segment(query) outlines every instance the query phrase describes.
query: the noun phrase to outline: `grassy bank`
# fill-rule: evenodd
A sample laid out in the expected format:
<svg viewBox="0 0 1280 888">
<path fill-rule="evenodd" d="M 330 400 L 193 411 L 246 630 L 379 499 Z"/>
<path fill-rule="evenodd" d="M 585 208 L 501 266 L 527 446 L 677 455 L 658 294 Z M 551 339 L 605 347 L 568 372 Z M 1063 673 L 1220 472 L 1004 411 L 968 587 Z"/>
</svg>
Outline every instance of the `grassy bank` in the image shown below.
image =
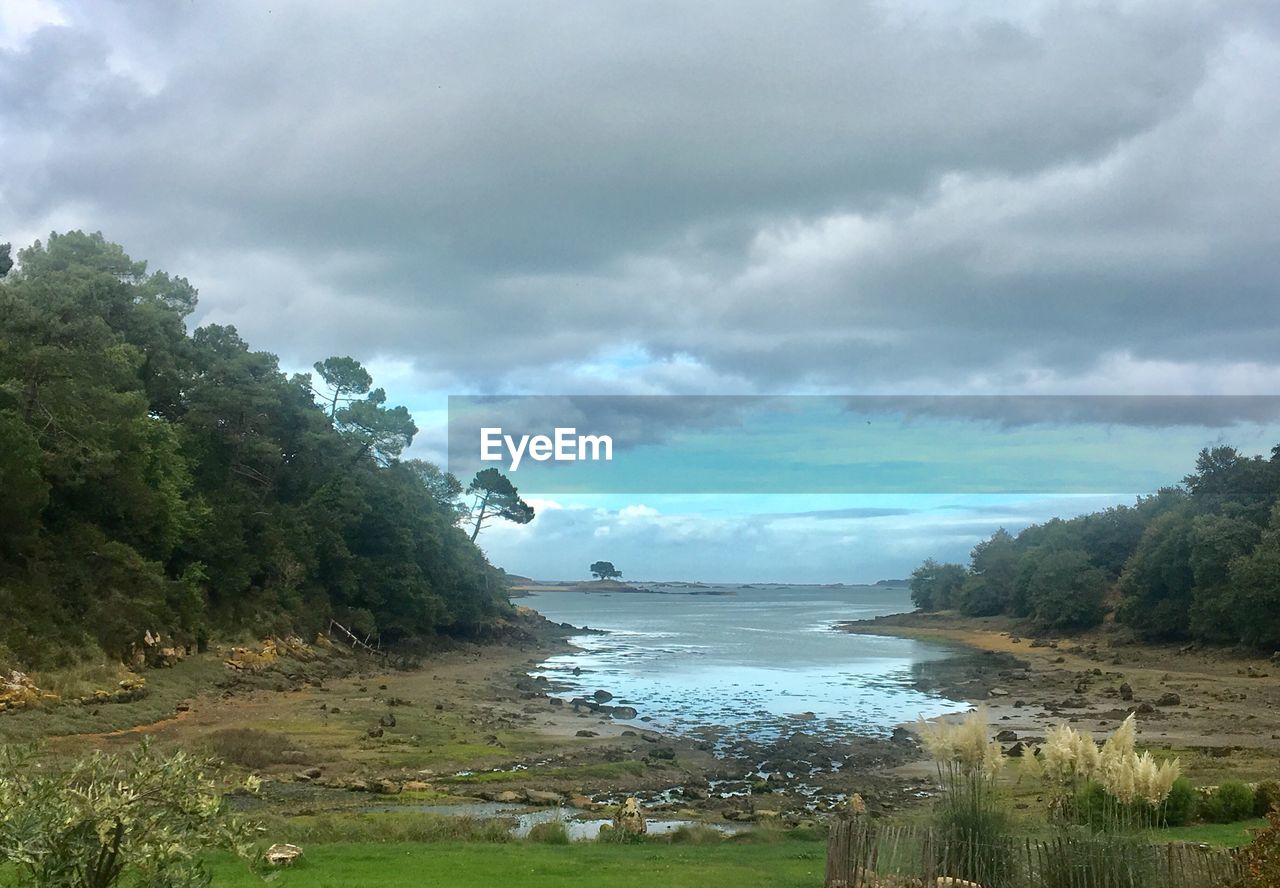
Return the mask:
<svg viewBox="0 0 1280 888">
<path fill-rule="evenodd" d="M 768 844 L 726 842 L 719 845 L 686 846 L 651 843 L 637 845 L 583 844 L 553 846 L 519 843 L 501 845 L 468 843 L 399 844 L 339 843 L 307 847 L 304 859 L 293 867 L 277 871 L 271 883 L 277 886 L 307 886 L 311 888 L 343 888 L 352 884 L 372 888 L 412 885 L 488 888 L 495 885 L 520 885 L 529 888 L 596 888 L 603 885 L 659 885 L 671 888 L 711 888 L 750 885 L 808 888 L 821 884 L 826 851 L 821 843 L 780 842 Z M 262 885 L 262 879 L 233 858 L 219 858 L 214 868 L 214 885 L 230 887 Z"/>
</svg>

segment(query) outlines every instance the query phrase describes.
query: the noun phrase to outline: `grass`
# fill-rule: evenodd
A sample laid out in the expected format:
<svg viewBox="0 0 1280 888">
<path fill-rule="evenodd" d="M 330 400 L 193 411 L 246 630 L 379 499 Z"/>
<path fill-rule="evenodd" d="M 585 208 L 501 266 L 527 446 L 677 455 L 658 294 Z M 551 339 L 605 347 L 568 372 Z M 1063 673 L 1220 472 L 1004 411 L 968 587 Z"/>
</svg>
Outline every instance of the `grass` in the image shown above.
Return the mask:
<svg viewBox="0 0 1280 888">
<path fill-rule="evenodd" d="M 300 761 L 293 743 L 283 734 L 252 728 L 227 728 L 210 733 L 204 741 L 213 755 L 227 762 L 258 770 L 273 765 Z"/>
<path fill-rule="evenodd" d="M 1221 847 L 1239 847 L 1250 843 L 1254 837 L 1248 830 L 1266 827 L 1267 821 L 1262 818 L 1226 824 L 1199 824 L 1181 827 L 1174 827 L 1153 831 L 1151 840 L 1155 843 L 1180 842 L 1206 844 Z"/>
<path fill-rule="evenodd" d="M 774 888 L 811 888 L 822 881 L 826 855 L 823 846 L 792 843 L 745 844 L 727 841 L 720 845 L 645 844 L 629 845 L 582 843 L 566 846 L 520 843 L 498 845 L 451 843 L 394 845 L 350 843 L 307 846 L 301 863 L 278 872 L 272 882 L 276 887 L 305 886 L 309 888 L 344 888 L 349 885 L 376 888 L 409 885 L 489 888 L 495 885 L 519 885 L 523 888 L 599 888 L 647 884 L 675 888 L 738 888 L 742 885 L 759 885 Z M 220 886 L 261 886 L 261 879 L 242 862 L 225 857 L 216 858 L 213 884 Z"/>
</svg>

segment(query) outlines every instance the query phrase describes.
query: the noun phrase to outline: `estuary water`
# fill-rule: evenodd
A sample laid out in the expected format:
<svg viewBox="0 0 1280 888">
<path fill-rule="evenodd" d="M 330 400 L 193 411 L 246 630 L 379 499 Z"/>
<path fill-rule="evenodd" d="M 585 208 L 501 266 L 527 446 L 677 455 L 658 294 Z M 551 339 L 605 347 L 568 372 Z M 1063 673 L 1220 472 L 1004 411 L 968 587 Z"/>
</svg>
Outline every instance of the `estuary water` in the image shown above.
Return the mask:
<svg viewBox="0 0 1280 888">
<path fill-rule="evenodd" d="M 911 604 L 904 588 L 867 586 L 715 585 L 643 584 L 655 593 L 536 591 L 520 601 L 552 620 L 603 631 L 570 639 L 581 650 L 551 657 L 531 674 L 547 676 L 559 696 L 588 696 L 599 688 L 615 695 L 611 705 L 631 704 L 652 727 L 697 734 L 714 727 L 716 736 L 767 741 L 795 729 L 831 736 L 887 734 L 904 721 L 964 710 L 966 706 L 915 689 L 916 672 L 958 652 L 942 644 L 901 638 L 849 634 L 835 629 L 835 623 L 911 610 Z"/>
</svg>

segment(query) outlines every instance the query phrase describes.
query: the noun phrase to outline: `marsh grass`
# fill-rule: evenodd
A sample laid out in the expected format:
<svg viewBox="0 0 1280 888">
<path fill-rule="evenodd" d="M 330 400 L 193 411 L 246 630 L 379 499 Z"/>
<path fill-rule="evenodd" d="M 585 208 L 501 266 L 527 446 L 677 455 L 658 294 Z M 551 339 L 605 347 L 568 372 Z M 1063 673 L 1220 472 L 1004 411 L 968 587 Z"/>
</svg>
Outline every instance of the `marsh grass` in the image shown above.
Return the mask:
<svg viewBox="0 0 1280 888">
<path fill-rule="evenodd" d="M 505 818 L 479 818 L 437 815 L 417 812 L 382 812 L 358 814 L 324 814 L 289 817 L 270 815 L 259 818 L 267 843 L 286 842 L 302 845 L 315 844 L 355 843 L 368 844 L 458 842 L 503 843 L 514 841 L 511 832 L 515 822 Z"/>
<path fill-rule="evenodd" d="M 300 762 L 301 755 L 286 735 L 253 728 L 229 728 L 209 733 L 204 742 L 210 753 L 226 762 L 257 770 L 280 764 Z"/>
</svg>

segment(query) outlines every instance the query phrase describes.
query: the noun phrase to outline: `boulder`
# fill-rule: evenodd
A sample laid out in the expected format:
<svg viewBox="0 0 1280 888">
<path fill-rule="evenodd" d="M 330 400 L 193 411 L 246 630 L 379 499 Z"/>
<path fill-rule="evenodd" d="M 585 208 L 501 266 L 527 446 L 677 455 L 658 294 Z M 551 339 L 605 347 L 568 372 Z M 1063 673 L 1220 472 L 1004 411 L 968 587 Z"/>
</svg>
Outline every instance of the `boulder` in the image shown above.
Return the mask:
<svg viewBox="0 0 1280 888">
<path fill-rule="evenodd" d="M 614 706 L 610 713 L 612 718 L 624 720 L 631 720 L 637 718 L 638 712 L 634 707 L 628 706 Z"/>
<path fill-rule="evenodd" d="M 1125 701 L 1131 701 L 1133 698 L 1133 690 L 1131 686 L 1128 682 L 1120 684 L 1119 691 L 1121 699 Z"/>
<path fill-rule="evenodd" d="M 998 732 L 995 736 L 995 740 L 1002 742 L 1010 742 L 1018 740 L 1018 736 L 1016 732 L 1010 729 L 1006 729 Z"/>
<path fill-rule="evenodd" d="M 303 849 L 296 845 L 284 843 L 277 843 L 270 846 L 263 855 L 269 865 L 276 866 L 290 865 L 304 855 Z"/>
<path fill-rule="evenodd" d="M 1172 692 L 1166 692 L 1160 696 L 1156 702 L 1156 706 L 1178 706 L 1181 702 L 1179 694 Z"/>
<path fill-rule="evenodd" d="M 301 781 L 311 781 L 319 778 L 322 773 L 320 768 L 316 767 L 309 767 L 295 773 L 295 778 Z"/>
<path fill-rule="evenodd" d="M 589 730 L 584 729 L 576 731 L 575 735 L 576 737 L 585 738 L 591 738 L 598 737 L 599 733 Z"/>
<path fill-rule="evenodd" d="M 525 798 L 529 803 L 539 805 L 554 805 L 559 804 L 563 801 L 563 797 L 559 793 L 547 791 L 543 791 L 531 789 L 525 789 L 524 794 Z"/>
<path fill-rule="evenodd" d="M 613 820 L 613 825 L 615 829 L 623 833 L 634 835 L 640 835 L 647 832 L 647 825 L 642 811 L 635 796 L 626 799 L 615 814 Z"/>
<path fill-rule="evenodd" d="M 606 703 L 612 700 L 613 696 L 610 692 L 603 690 L 596 690 L 592 695 L 596 702 L 601 703 Z"/>
</svg>

